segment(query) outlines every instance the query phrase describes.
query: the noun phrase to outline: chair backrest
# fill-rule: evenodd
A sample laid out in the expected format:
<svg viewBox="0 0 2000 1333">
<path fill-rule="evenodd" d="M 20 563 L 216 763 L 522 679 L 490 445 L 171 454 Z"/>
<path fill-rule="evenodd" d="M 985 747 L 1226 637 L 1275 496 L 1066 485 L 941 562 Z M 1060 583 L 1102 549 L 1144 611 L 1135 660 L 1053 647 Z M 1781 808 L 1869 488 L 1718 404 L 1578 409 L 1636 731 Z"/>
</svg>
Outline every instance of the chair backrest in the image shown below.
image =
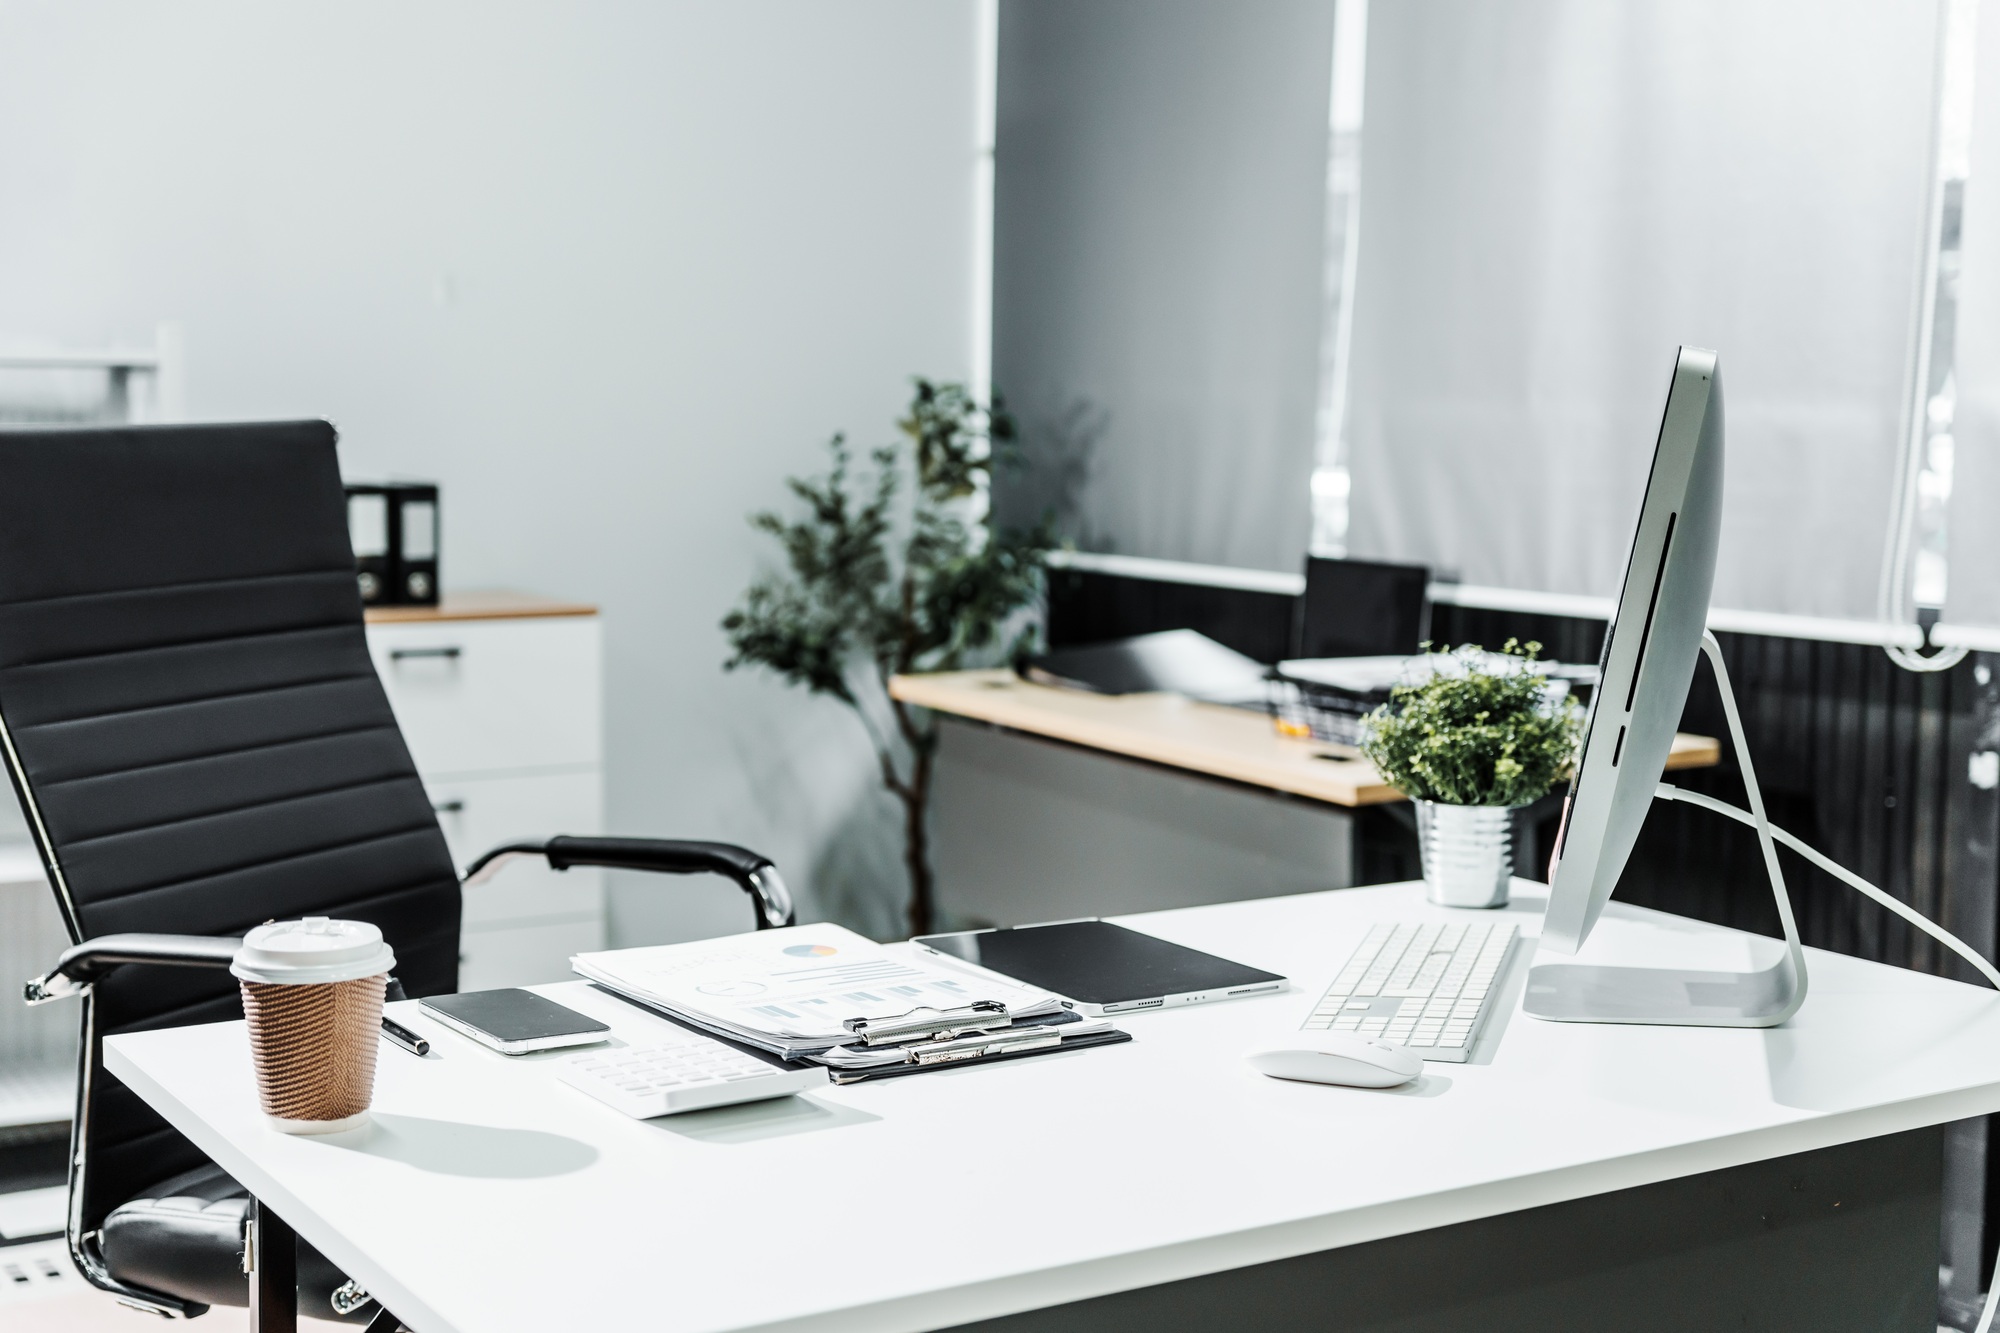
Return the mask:
<svg viewBox="0 0 2000 1333">
<path fill-rule="evenodd" d="M 0 432 L 0 744 L 71 933 L 78 939 L 129 931 L 234 935 L 267 920 L 315 913 L 378 923 L 398 954 L 398 974 L 412 995 L 455 990 L 461 893 L 449 853 L 367 651 L 333 428 L 323 421 Z M 96 1067 L 83 1201 L 86 1227 L 137 1190 L 203 1162 L 198 1151 Z M 236 981 L 219 971 L 126 967 L 97 984 L 92 1012 L 100 1034 L 238 1017 Z"/>
<path fill-rule="evenodd" d="M 1293 656 L 1303 658 L 1404 655 L 1416 653 L 1429 632 L 1428 567 L 1358 560 L 1307 557 L 1306 588 L 1298 603 Z"/>
</svg>

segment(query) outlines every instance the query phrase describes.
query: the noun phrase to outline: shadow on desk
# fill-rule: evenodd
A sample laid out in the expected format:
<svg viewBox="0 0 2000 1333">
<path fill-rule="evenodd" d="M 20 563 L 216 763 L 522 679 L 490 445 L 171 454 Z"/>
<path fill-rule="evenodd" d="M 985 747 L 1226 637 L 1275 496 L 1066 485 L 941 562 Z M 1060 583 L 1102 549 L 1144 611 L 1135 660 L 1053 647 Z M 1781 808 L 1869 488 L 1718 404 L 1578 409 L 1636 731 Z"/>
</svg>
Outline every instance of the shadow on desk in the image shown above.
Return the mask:
<svg viewBox="0 0 2000 1333">
<path fill-rule="evenodd" d="M 598 1150 L 585 1142 L 548 1132 L 469 1124 L 375 1111 L 366 1127 L 317 1139 L 325 1147 L 397 1161 L 434 1174 L 487 1179 L 531 1179 L 563 1175 L 586 1169 L 598 1159 Z"/>
<path fill-rule="evenodd" d="M 1884 1089 L 1907 1085 L 1913 1073 L 1927 1069 L 1943 1086 L 1950 1086 L 1957 1063 L 1941 1053 L 1964 1043 L 1966 1036 L 1980 1033 L 1988 1043 L 2000 1044 L 2000 993 L 1966 987 L 1920 997 L 1899 996 L 1897 1005 L 1885 1006 L 1881 994 L 1813 990 L 1809 965 L 1807 998 L 1799 1013 L 1784 1026 L 1760 1031 L 1773 1100 L 1785 1106 L 1820 1112 L 1843 1111 L 1881 1099 Z M 1837 1026 L 1848 1035 L 1842 1066 L 1830 1067 L 1823 1058 L 1810 1062 L 1800 1056 L 1806 1025 Z"/>
<path fill-rule="evenodd" d="M 879 1116 L 846 1105 L 822 1101 L 808 1095 L 797 1095 L 710 1109 L 654 1119 L 645 1123 L 659 1130 L 692 1140 L 717 1144 L 751 1143 L 879 1121 Z"/>
</svg>

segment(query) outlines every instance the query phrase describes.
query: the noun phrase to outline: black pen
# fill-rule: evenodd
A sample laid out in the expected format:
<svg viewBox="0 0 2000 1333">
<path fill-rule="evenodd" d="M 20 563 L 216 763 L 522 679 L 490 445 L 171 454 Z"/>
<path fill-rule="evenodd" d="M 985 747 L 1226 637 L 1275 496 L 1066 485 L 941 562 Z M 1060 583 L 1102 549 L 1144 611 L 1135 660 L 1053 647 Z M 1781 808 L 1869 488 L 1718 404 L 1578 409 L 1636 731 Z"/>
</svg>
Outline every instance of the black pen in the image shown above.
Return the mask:
<svg viewBox="0 0 2000 1333">
<path fill-rule="evenodd" d="M 383 1033 L 392 1043 L 419 1056 L 426 1056 L 430 1050 L 430 1042 L 385 1016 L 380 1020 Z"/>
</svg>

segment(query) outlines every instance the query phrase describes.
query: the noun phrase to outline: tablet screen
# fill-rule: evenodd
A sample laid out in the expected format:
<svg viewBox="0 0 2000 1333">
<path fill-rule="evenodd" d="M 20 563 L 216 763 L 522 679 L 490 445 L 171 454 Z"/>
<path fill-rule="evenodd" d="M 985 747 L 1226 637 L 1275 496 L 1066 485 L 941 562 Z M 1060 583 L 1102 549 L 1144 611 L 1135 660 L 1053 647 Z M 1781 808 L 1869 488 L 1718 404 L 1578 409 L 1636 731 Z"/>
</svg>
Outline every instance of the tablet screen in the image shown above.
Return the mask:
<svg viewBox="0 0 2000 1333">
<path fill-rule="evenodd" d="M 609 1032 L 609 1026 L 529 991 L 509 988 L 423 998 L 420 1007 L 500 1041 L 513 1043 L 552 1039 L 567 1036 Z"/>
<path fill-rule="evenodd" d="M 924 937 L 914 942 L 1015 979 L 1089 1005 L 1117 1004 L 1200 992 L 1217 1000 L 1238 989 L 1265 990 L 1285 978 L 1103 921 L 1079 921 Z"/>
</svg>

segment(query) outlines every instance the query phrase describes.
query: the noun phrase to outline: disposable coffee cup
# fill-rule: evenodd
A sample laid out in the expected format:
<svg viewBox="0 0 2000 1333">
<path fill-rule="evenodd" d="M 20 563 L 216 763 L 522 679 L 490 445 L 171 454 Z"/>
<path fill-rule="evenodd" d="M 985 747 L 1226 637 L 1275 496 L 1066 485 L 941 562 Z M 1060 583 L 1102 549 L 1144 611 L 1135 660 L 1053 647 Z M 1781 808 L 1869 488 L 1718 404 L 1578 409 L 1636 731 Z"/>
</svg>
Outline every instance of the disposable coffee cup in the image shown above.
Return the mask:
<svg viewBox="0 0 2000 1333">
<path fill-rule="evenodd" d="M 394 954 L 373 924 L 314 917 L 266 924 L 249 931 L 229 970 L 239 978 L 261 1109 L 275 1129 L 294 1134 L 336 1133 L 366 1124 L 372 1095 L 381 1018 L 388 975 L 395 965 Z"/>
</svg>

